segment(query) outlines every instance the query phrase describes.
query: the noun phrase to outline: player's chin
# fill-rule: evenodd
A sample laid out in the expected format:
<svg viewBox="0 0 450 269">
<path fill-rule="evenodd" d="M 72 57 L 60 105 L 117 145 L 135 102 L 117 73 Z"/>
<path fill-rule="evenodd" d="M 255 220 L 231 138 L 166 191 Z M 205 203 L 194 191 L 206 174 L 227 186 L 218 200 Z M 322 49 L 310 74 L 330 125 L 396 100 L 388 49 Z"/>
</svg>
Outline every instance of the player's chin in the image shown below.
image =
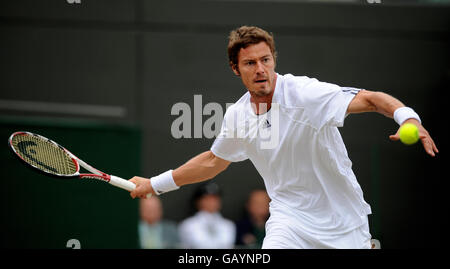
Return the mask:
<svg viewBox="0 0 450 269">
<path fill-rule="evenodd" d="M 256 87 L 254 91 L 253 91 L 255 95 L 260 96 L 266 96 L 270 94 L 270 90 L 269 87 L 263 86 L 258 86 L 260 87 Z"/>
</svg>

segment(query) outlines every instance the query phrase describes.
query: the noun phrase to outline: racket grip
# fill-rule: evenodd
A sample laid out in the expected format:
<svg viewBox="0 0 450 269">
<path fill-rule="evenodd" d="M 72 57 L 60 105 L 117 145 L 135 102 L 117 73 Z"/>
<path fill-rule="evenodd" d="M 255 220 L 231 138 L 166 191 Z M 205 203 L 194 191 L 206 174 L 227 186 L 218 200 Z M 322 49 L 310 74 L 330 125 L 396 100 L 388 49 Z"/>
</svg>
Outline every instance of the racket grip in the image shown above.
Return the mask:
<svg viewBox="0 0 450 269">
<path fill-rule="evenodd" d="M 109 183 L 114 186 L 124 189 L 131 192 L 132 191 L 136 188 L 136 185 L 132 182 L 121 178 L 116 176 L 111 175 Z M 147 193 L 147 198 L 149 198 L 153 195 L 150 193 L 148 195 Z"/>
</svg>

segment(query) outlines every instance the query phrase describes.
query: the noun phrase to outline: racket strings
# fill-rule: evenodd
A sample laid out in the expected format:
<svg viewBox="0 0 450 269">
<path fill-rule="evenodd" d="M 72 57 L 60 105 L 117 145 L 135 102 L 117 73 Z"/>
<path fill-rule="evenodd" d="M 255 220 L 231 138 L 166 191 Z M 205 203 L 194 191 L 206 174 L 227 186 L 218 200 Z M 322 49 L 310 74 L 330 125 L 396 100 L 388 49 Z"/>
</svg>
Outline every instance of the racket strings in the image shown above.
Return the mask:
<svg viewBox="0 0 450 269">
<path fill-rule="evenodd" d="M 71 157 L 58 145 L 40 137 L 28 134 L 21 134 L 15 136 L 12 140 L 12 145 L 19 156 L 25 161 L 31 165 L 39 169 L 49 173 L 61 175 L 71 175 L 77 172 L 77 168 Z"/>
</svg>

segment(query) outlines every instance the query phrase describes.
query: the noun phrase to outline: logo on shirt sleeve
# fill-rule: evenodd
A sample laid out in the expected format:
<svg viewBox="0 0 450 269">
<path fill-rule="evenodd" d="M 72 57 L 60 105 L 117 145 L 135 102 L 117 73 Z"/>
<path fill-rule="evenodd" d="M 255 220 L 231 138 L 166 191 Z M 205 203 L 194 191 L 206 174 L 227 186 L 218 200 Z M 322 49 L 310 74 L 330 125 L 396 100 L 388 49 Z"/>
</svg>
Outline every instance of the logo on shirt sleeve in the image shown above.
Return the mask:
<svg viewBox="0 0 450 269">
<path fill-rule="evenodd" d="M 342 92 L 351 94 L 356 95 L 361 89 L 349 87 L 341 87 Z"/>
</svg>

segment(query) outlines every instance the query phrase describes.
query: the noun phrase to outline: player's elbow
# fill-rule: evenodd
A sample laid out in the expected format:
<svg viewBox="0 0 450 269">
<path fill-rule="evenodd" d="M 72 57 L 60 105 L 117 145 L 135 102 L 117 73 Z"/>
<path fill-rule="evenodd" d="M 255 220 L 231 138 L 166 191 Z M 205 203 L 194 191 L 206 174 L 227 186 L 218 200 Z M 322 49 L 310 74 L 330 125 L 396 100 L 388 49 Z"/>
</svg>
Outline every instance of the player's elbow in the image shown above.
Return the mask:
<svg viewBox="0 0 450 269">
<path fill-rule="evenodd" d="M 353 99 L 349 105 L 347 112 L 348 114 L 353 113 L 373 112 L 377 109 L 375 100 L 378 93 L 373 91 L 361 90 Z"/>
<path fill-rule="evenodd" d="M 381 92 L 364 90 L 359 93 L 362 94 L 363 103 L 365 108 L 363 109 L 367 112 L 376 112 L 377 110 L 377 101 Z"/>
<path fill-rule="evenodd" d="M 208 179 L 212 179 L 227 168 L 231 162 L 227 161 L 216 156 L 210 151 L 208 151 L 208 157 L 207 168 L 208 172 L 207 175 Z"/>
</svg>

